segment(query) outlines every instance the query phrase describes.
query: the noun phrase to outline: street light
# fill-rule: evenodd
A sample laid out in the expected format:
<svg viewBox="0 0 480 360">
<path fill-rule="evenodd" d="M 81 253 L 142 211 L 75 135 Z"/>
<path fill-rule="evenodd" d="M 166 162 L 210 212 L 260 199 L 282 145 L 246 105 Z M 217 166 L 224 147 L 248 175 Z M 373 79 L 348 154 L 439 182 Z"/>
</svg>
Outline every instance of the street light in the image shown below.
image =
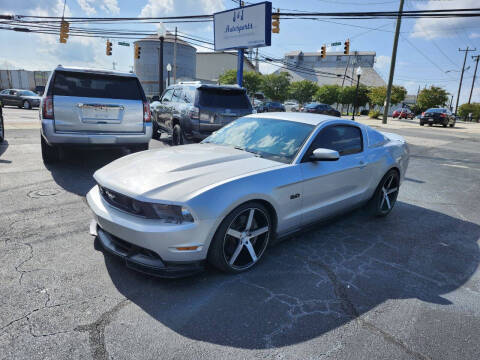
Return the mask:
<svg viewBox="0 0 480 360">
<path fill-rule="evenodd" d="M 168 76 L 168 81 L 167 83 L 169 87 L 170 85 L 170 73 L 172 69 L 172 67 L 170 63 L 168 63 L 166 67 L 167 72 Z"/>
<path fill-rule="evenodd" d="M 357 106 L 358 90 L 359 88 L 360 78 L 363 72 L 362 68 L 359 66 L 356 71 L 357 79 L 357 83 L 355 96 L 353 112 L 352 117 L 352 121 L 355 121 L 355 113 Z"/>
<path fill-rule="evenodd" d="M 165 27 L 164 26 L 162 22 L 161 21 L 158 25 L 157 33 L 160 41 L 159 56 L 159 96 L 161 96 L 163 92 L 164 88 L 163 77 L 163 48 L 164 40 L 166 33 Z"/>
</svg>

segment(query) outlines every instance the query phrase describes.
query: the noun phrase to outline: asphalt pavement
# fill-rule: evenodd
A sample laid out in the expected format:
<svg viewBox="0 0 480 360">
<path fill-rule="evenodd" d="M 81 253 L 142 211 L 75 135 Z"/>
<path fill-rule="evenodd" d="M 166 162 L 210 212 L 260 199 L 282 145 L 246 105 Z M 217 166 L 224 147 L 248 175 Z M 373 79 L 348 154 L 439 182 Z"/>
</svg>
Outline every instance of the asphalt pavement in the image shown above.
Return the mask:
<svg viewBox="0 0 480 360">
<path fill-rule="evenodd" d="M 414 121 L 391 121 L 384 127 L 379 120 L 358 119 L 363 122 L 404 136 L 410 144 L 411 156 L 409 168 L 395 208 L 386 219 L 372 218 L 360 209 L 269 248 L 263 261 L 250 271 L 236 276 L 226 275 L 212 269 L 191 278 L 167 280 L 146 276 L 127 269 L 122 262 L 96 249 L 88 230 L 91 215 L 84 196 L 94 184 L 92 175 L 96 169 L 125 154 L 128 150 L 90 151 L 69 151 L 63 162 L 45 168 L 41 159 L 38 111 L 4 108 L 7 142 L 0 146 L 0 345 L 0 359 L 303 359 L 478 359 L 480 351 L 480 253 L 479 249 L 480 227 L 480 124 L 458 124 L 455 128 L 421 127 Z M 151 149 L 168 146 L 167 141 L 151 140 Z"/>
</svg>

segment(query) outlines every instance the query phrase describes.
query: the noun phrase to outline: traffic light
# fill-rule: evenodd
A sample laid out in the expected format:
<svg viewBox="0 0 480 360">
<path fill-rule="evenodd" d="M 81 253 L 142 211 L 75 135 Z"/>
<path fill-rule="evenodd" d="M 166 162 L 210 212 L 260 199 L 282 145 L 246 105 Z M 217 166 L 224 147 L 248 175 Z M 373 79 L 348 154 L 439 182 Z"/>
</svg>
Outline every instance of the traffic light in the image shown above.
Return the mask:
<svg viewBox="0 0 480 360">
<path fill-rule="evenodd" d="M 107 56 L 111 56 L 112 54 L 112 41 L 111 43 L 108 39 L 106 42 L 106 54 Z"/>
<path fill-rule="evenodd" d="M 321 50 L 321 58 L 325 58 L 326 56 L 326 45 L 324 45 L 326 44 L 322 45 Z"/>
<path fill-rule="evenodd" d="M 349 39 L 347 39 L 344 44 L 344 54 L 348 55 L 349 53 L 350 43 Z"/>
<path fill-rule="evenodd" d="M 134 58 L 139 59 L 140 57 L 141 51 L 141 47 L 136 44 L 135 43 L 134 54 Z"/>
<path fill-rule="evenodd" d="M 280 31 L 280 27 L 279 29 L 280 23 L 280 19 L 279 10 L 277 10 L 277 12 L 273 14 L 272 15 L 272 33 L 277 33 L 277 35 Z"/>
<path fill-rule="evenodd" d="M 69 24 L 67 21 L 63 20 L 61 21 L 60 32 L 60 40 L 59 38 L 60 43 L 66 43 L 69 36 Z"/>
</svg>

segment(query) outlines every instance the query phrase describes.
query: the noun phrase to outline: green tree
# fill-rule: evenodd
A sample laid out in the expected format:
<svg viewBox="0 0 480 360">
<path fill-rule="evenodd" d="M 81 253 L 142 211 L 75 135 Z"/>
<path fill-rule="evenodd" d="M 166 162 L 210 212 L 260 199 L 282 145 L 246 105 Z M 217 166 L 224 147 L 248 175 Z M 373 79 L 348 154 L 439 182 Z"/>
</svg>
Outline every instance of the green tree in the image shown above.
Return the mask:
<svg viewBox="0 0 480 360">
<path fill-rule="evenodd" d="M 423 111 L 429 108 L 437 106 L 444 106 L 448 101 L 448 92 L 442 88 L 434 86 L 429 87 L 431 88 L 426 88 L 420 91 L 418 97 L 417 102 L 421 110 Z"/>
<path fill-rule="evenodd" d="M 378 87 L 373 87 L 369 88 L 368 95 L 368 102 L 371 107 L 379 106 L 383 106 L 386 98 L 386 86 L 380 86 Z M 391 104 L 398 104 L 405 100 L 407 93 L 406 89 L 402 86 L 396 86 L 392 86 L 391 99 Z"/>
<path fill-rule="evenodd" d="M 286 72 L 282 72 L 278 74 L 276 73 L 265 75 L 263 76 L 261 88 L 263 91 L 265 96 L 273 100 L 282 102 L 287 99 L 289 92 L 290 81 L 291 75 Z"/>
<path fill-rule="evenodd" d="M 253 94 L 260 90 L 260 87 L 262 83 L 262 75 L 253 71 L 243 72 L 243 85 L 246 89 L 248 94 Z M 237 71 L 233 69 L 231 70 L 226 70 L 219 78 L 219 84 L 237 84 Z"/>
<path fill-rule="evenodd" d="M 327 104 L 331 105 L 337 102 L 338 101 L 341 88 L 339 85 L 324 85 L 320 87 L 319 87 L 314 97 L 316 101 Z"/>
<path fill-rule="evenodd" d="M 339 94 L 339 102 L 342 104 L 349 104 L 353 105 L 356 98 L 356 103 L 358 107 L 364 106 L 368 103 L 369 99 L 368 94 L 369 90 L 365 85 L 360 85 L 358 89 L 358 95 L 356 92 L 356 86 L 350 86 L 342 88 Z"/>
<path fill-rule="evenodd" d="M 460 106 L 458 110 L 458 115 L 464 119 L 468 119 L 470 112 L 472 115 L 472 120 L 477 121 L 479 121 L 480 117 L 480 103 L 470 103 L 472 104 L 465 103 Z"/>
<path fill-rule="evenodd" d="M 349 104 L 353 104 L 353 103 L 355 96 L 355 87 L 351 86 L 346 86 L 342 88 L 341 88 L 338 95 L 338 100 L 340 104 L 345 105 Z"/>
<path fill-rule="evenodd" d="M 307 80 L 303 80 L 294 82 L 290 83 L 289 93 L 290 97 L 296 100 L 302 104 L 311 101 L 313 96 L 317 92 L 318 88 L 317 84 L 311 81 Z"/>
</svg>

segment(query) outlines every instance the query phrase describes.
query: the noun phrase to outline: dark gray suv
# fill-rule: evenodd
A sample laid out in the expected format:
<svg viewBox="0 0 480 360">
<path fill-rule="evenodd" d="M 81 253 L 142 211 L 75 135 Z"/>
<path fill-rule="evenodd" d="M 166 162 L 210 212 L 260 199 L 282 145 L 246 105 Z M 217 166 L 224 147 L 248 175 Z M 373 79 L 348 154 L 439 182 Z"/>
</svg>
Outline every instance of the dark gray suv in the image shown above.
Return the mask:
<svg viewBox="0 0 480 360">
<path fill-rule="evenodd" d="M 187 140 L 201 140 L 230 122 L 238 118 L 252 113 L 253 109 L 245 89 L 237 86 L 227 85 L 218 85 L 202 84 L 198 82 L 184 82 L 167 87 L 159 102 L 152 103 L 151 107 L 153 118 L 153 138 L 159 138 L 162 131 L 172 135 L 172 145 L 181 145 Z"/>
</svg>

